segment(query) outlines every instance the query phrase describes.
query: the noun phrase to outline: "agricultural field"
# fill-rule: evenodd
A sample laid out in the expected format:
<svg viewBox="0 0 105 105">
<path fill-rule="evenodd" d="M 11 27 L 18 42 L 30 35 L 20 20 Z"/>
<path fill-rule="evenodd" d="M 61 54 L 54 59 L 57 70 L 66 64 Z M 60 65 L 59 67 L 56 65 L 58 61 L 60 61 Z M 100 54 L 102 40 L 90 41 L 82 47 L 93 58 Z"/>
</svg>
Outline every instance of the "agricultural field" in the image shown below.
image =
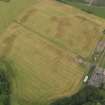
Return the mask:
<svg viewBox="0 0 105 105">
<path fill-rule="evenodd" d="M 81 87 L 84 76 L 87 71 L 80 66 L 75 60 L 76 56 L 80 55 L 84 57 L 89 57 L 95 47 L 97 42 L 102 36 L 102 31 L 104 30 L 105 24 L 103 24 L 105 21 L 97 17 L 90 15 L 79 10 L 73 7 L 62 4 L 55 1 L 44 0 L 33 4 L 28 8 L 23 11 L 18 17 L 16 17 L 12 23 L 0 37 L 0 58 L 4 58 L 11 64 L 13 73 L 12 82 L 11 101 L 11 105 L 48 105 L 54 100 L 59 97 L 71 95 L 77 92 Z"/>
<path fill-rule="evenodd" d="M 85 3 L 81 0 L 74 0 L 76 1 L 72 0 L 56 0 L 63 3 L 68 4 L 72 6 L 74 6 L 90 14 L 92 14 L 100 17 L 105 18 L 105 6 L 96 6 L 94 5 L 90 6 L 86 3 Z"/>
<path fill-rule="evenodd" d="M 4 0 L 0 0 L 0 33 L 4 31 L 6 27 L 7 28 L 11 23 L 12 22 L 13 22 L 16 17 L 17 15 L 18 17 L 18 13 L 19 14 L 26 8 L 27 8 L 34 3 L 38 2 L 36 1 L 38 0 L 9 0 L 8 2 L 4 2 L 7 0 L 2 1 Z"/>
</svg>

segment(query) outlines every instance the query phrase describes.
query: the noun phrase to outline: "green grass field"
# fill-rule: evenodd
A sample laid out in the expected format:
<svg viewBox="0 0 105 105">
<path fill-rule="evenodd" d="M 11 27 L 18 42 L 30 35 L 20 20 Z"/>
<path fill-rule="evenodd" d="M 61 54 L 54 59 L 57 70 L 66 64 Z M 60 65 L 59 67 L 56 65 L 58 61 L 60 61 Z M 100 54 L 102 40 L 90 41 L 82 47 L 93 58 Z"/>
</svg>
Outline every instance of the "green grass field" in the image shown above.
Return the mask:
<svg viewBox="0 0 105 105">
<path fill-rule="evenodd" d="M 84 76 L 87 71 L 80 67 L 75 60 L 77 55 L 81 55 L 87 58 L 91 53 L 97 42 L 102 34 L 105 24 L 103 24 L 105 21 L 97 17 L 90 15 L 70 6 L 65 5 L 54 1 L 44 0 L 46 1 L 41 1 L 32 5 L 23 12 L 18 16 L 15 15 L 14 20 L 0 37 L 0 58 L 4 58 L 10 63 L 13 70 L 12 86 L 11 101 L 11 105 L 48 105 L 56 98 L 64 96 L 71 95 L 78 91 L 81 87 Z"/>
<path fill-rule="evenodd" d="M 58 0 L 56 1 L 61 1 L 62 2 L 76 7 L 86 12 L 90 12 L 92 14 L 100 17 L 105 18 L 105 7 L 103 6 L 104 7 L 93 6 L 89 6 L 86 4 L 80 1 L 74 1 L 76 2 L 69 0 Z"/>
<path fill-rule="evenodd" d="M 13 20 L 17 17 L 15 16 L 18 16 L 18 14 L 20 14 L 24 9 L 28 7 L 32 4 L 36 2 L 38 0 L 10 0 L 10 2 L 6 2 L 0 1 L 0 33 L 4 31 L 5 29 L 6 28 L 7 28 L 12 21 L 15 21 Z"/>
</svg>

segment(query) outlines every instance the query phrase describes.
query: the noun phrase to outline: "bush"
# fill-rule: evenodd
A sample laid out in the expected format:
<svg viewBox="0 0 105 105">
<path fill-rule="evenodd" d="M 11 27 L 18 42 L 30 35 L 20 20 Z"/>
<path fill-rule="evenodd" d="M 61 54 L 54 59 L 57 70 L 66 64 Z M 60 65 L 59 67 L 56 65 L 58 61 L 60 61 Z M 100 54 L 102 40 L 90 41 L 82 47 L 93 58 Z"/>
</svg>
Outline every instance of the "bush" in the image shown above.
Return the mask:
<svg viewBox="0 0 105 105">
<path fill-rule="evenodd" d="M 10 2 L 10 0 L 0 0 L 1 1 L 6 2 Z"/>
<path fill-rule="evenodd" d="M 8 63 L 5 61 L 0 61 L 0 105 L 10 105 L 10 99 L 11 89 L 10 84 L 11 86 L 9 75 L 8 71 L 9 72 L 11 70 L 8 66 Z"/>
</svg>

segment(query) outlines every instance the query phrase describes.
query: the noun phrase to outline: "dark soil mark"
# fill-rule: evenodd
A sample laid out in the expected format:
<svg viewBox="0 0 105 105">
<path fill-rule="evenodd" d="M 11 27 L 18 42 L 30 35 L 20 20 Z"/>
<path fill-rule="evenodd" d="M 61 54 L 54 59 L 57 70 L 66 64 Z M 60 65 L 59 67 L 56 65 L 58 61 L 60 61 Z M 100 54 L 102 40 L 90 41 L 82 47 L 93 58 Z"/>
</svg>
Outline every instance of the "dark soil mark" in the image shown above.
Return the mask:
<svg viewBox="0 0 105 105">
<path fill-rule="evenodd" d="M 57 22 L 57 29 L 56 36 L 63 36 L 65 34 L 67 27 L 71 25 L 69 19 L 70 21 L 70 18 L 64 17 L 54 17 L 56 16 L 52 17 L 51 19 L 53 22 Z"/>
<path fill-rule="evenodd" d="M 30 10 L 24 15 L 20 21 L 21 22 L 23 23 L 26 22 L 31 15 L 37 12 L 37 9 L 34 9 Z"/>
</svg>

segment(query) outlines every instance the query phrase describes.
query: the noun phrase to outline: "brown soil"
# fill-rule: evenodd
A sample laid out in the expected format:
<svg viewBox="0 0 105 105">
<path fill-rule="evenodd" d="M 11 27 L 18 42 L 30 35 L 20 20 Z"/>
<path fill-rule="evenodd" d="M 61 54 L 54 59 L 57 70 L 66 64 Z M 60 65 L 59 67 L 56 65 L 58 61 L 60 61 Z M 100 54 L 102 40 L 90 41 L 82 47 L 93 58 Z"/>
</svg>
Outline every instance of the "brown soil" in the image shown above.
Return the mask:
<svg viewBox="0 0 105 105">
<path fill-rule="evenodd" d="M 60 37 L 59 36 L 61 37 L 62 36 L 65 34 L 66 30 L 67 27 L 71 25 L 69 20 L 71 20 L 67 17 L 55 17 L 55 16 L 51 18 L 52 21 L 57 23 L 57 29 L 56 36 Z"/>
</svg>

